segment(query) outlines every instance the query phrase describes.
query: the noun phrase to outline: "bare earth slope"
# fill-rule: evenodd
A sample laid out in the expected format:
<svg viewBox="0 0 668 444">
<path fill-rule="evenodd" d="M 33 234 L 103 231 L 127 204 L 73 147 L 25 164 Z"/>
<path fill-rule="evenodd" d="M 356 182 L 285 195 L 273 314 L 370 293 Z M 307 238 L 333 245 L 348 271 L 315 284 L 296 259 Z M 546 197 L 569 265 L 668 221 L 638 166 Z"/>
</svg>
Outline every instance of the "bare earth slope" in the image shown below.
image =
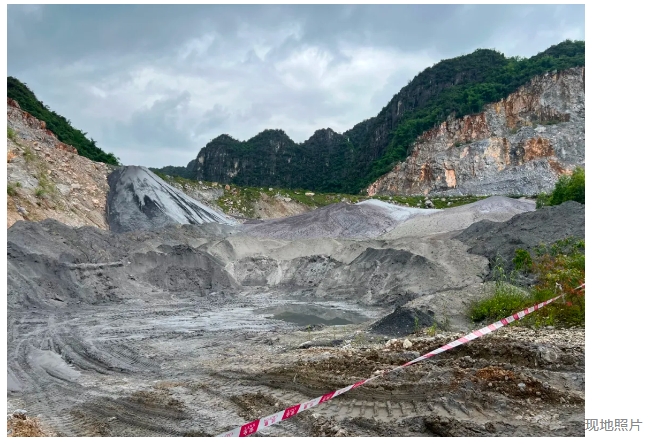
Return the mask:
<svg viewBox="0 0 668 444">
<path fill-rule="evenodd" d="M 105 203 L 108 190 L 107 176 L 113 168 L 103 163 L 95 162 L 78 155 L 75 148 L 61 143 L 53 133 L 46 129 L 46 124 L 21 109 L 15 101 L 8 99 L 7 112 L 7 127 L 16 134 L 7 140 L 7 183 L 8 189 L 7 212 L 7 228 L 20 220 L 36 221 L 51 218 L 71 226 L 82 226 L 87 225 L 108 229 L 105 214 Z"/>
<path fill-rule="evenodd" d="M 450 232 L 466 228 L 475 222 L 485 220 L 496 222 L 503 222 L 515 215 L 535 210 L 535 203 L 530 200 L 521 200 L 498 196 L 494 196 L 473 203 L 441 211 L 435 211 L 431 213 L 408 219 L 382 238 L 387 239 L 398 239 L 404 237 L 424 236 L 439 233 Z"/>
<path fill-rule="evenodd" d="M 529 249 L 537 246 L 541 243 L 549 244 L 568 237 L 579 239 L 585 239 L 585 205 L 573 201 L 569 201 L 557 206 L 544 207 L 532 213 L 519 214 L 507 221 L 498 221 L 484 220 L 471 225 L 456 237 L 471 247 L 469 252 L 487 257 L 490 261 L 494 261 L 497 256 L 501 257 L 506 264 L 510 264 L 515 254 L 516 249 Z"/>
</svg>

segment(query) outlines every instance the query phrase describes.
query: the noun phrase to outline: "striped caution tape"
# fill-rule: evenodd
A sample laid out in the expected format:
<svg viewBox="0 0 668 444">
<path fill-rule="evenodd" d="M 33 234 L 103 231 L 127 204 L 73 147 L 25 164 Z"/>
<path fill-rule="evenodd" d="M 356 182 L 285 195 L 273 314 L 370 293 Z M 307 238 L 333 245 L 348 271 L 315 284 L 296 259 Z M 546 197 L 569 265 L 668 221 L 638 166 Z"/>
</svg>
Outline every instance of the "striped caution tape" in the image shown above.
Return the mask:
<svg viewBox="0 0 668 444">
<path fill-rule="evenodd" d="M 378 378 L 382 377 L 389 373 L 396 371 L 471 341 L 505 326 L 547 305 L 564 296 L 564 294 L 532 306 L 478 330 L 472 332 L 464 336 L 404 364 L 393 369 L 384 371 L 380 374 L 357 382 L 344 388 L 326 394 L 303 403 L 297 404 L 277 413 L 253 421 L 217 436 L 220 437 L 245 437 L 278 423 L 306 410 L 328 401 L 338 396 Z M 584 287 L 584 282 L 583 284 L 573 290 L 578 290 Z"/>
</svg>

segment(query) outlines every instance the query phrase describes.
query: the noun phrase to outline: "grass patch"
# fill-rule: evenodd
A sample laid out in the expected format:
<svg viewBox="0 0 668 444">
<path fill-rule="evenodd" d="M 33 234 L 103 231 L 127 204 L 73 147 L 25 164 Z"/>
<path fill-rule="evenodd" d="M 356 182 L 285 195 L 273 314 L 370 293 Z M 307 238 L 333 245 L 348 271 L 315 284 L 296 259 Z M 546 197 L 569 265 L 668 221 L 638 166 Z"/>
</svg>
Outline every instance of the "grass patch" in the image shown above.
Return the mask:
<svg viewBox="0 0 668 444">
<path fill-rule="evenodd" d="M 576 290 L 585 280 L 585 241 L 567 237 L 549 246 L 541 245 L 530 252 L 523 250 L 517 250 L 514 262 L 515 269 L 508 275 L 498 260 L 493 269 L 493 278 L 496 284 L 493 296 L 474 302 L 470 308 L 469 315 L 473 322 L 495 321 L 513 314 L 527 307 L 563 294 L 563 299 L 556 301 L 518 322 L 521 325 L 548 326 L 583 326 L 585 322 L 585 306 L 584 289 Z M 526 290 L 515 285 L 520 270 L 535 277 L 535 284 Z"/>
<path fill-rule="evenodd" d="M 7 126 L 7 136 L 8 138 L 16 143 L 17 143 L 16 138 L 16 133 L 11 127 Z"/>
<path fill-rule="evenodd" d="M 22 187 L 19 181 L 14 183 L 8 183 L 7 188 L 7 194 L 11 196 L 15 196 L 18 195 L 18 188 Z"/>
<path fill-rule="evenodd" d="M 26 161 L 31 162 L 35 161 L 37 158 L 36 154 L 28 147 L 24 147 L 24 150 L 23 155 Z"/>
<path fill-rule="evenodd" d="M 35 191 L 35 196 L 41 198 L 45 198 L 49 195 L 54 195 L 56 192 L 56 188 L 54 183 L 50 179 L 45 171 L 41 171 L 38 178 L 38 187 Z"/>
</svg>

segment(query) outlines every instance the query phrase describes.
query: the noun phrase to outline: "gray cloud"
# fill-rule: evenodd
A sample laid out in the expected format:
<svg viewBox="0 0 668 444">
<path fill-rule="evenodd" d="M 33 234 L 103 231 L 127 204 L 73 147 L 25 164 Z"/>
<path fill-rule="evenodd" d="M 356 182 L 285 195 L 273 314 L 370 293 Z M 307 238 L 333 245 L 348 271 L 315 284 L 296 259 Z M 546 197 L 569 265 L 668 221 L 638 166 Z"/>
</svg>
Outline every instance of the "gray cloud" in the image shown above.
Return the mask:
<svg viewBox="0 0 668 444">
<path fill-rule="evenodd" d="M 442 59 L 465 54 L 479 47 L 494 48 L 510 55 L 530 56 L 567 38 L 584 39 L 584 7 L 580 5 L 420 5 L 301 5 L 297 6 L 213 5 L 202 6 L 120 5 L 96 6 L 86 5 L 8 5 L 8 73 L 27 83 L 40 99 L 98 141 L 99 146 L 118 155 L 123 163 L 162 166 L 168 164 L 185 165 L 205 143 L 224 132 L 244 141 L 265 128 L 282 128 L 296 141 L 306 140 L 316 129 L 327 127 L 343 132 L 360 121 L 373 116 L 417 73 Z"/>
</svg>

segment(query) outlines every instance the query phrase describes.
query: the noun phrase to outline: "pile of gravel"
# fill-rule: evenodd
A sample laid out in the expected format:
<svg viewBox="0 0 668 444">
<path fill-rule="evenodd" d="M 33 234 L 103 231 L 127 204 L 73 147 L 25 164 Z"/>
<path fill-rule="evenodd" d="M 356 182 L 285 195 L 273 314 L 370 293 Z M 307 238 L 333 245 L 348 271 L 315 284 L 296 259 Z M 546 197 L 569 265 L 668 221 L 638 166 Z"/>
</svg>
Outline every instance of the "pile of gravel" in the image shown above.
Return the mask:
<svg viewBox="0 0 668 444">
<path fill-rule="evenodd" d="M 140 230 L 149 230 L 175 224 L 201 224 L 214 222 L 229 225 L 239 224 L 236 220 L 218 211 L 206 206 L 166 183 L 156 175 L 144 167 L 132 166 L 126 166 L 116 170 L 108 176 L 109 190 L 107 201 L 107 218 L 111 231 L 119 233 Z"/>
<path fill-rule="evenodd" d="M 502 196 L 494 196 L 469 204 L 443 210 L 436 210 L 429 214 L 421 214 L 406 220 L 389 233 L 383 236 L 383 239 L 397 239 L 405 237 L 422 236 L 427 236 L 432 234 L 450 232 L 464 229 L 476 222 L 483 220 L 498 222 L 503 222 L 520 213 L 531 212 L 535 210 L 535 202 L 527 200 L 514 199 Z"/>
<path fill-rule="evenodd" d="M 433 315 L 419 309 L 402 307 L 397 307 L 394 312 L 382 318 L 371 326 L 370 333 L 392 336 L 405 336 L 415 332 L 416 328 L 416 318 L 417 320 L 417 328 L 420 329 L 434 325 L 440 326 L 436 321 Z"/>
<path fill-rule="evenodd" d="M 499 256 L 507 265 L 511 263 L 517 249 L 523 249 L 528 250 L 541 244 L 549 245 L 559 240 L 569 237 L 584 239 L 585 235 L 585 206 L 572 200 L 557 206 L 544 207 L 536 211 L 523 213 L 516 215 L 506 222 L 493 222 L 485 220 L 472 224 L 455 238 L 471 247 L 468 252 L 474 254 L 485 256 L 492 262 Z"/>
<path fill-rule="evenodd" d="M 374 238 L 395 227 L 398 223 L 386 209 L 376 206 L 366 206 L 341 203 L 337 203 L 302 214 L 285 218 L 269 220 L 251 224 L 244 224 L 243 231 L 250 236 L 258 237 L 284 239 L 337 238 L 360 239 Z"/>
</svg>

